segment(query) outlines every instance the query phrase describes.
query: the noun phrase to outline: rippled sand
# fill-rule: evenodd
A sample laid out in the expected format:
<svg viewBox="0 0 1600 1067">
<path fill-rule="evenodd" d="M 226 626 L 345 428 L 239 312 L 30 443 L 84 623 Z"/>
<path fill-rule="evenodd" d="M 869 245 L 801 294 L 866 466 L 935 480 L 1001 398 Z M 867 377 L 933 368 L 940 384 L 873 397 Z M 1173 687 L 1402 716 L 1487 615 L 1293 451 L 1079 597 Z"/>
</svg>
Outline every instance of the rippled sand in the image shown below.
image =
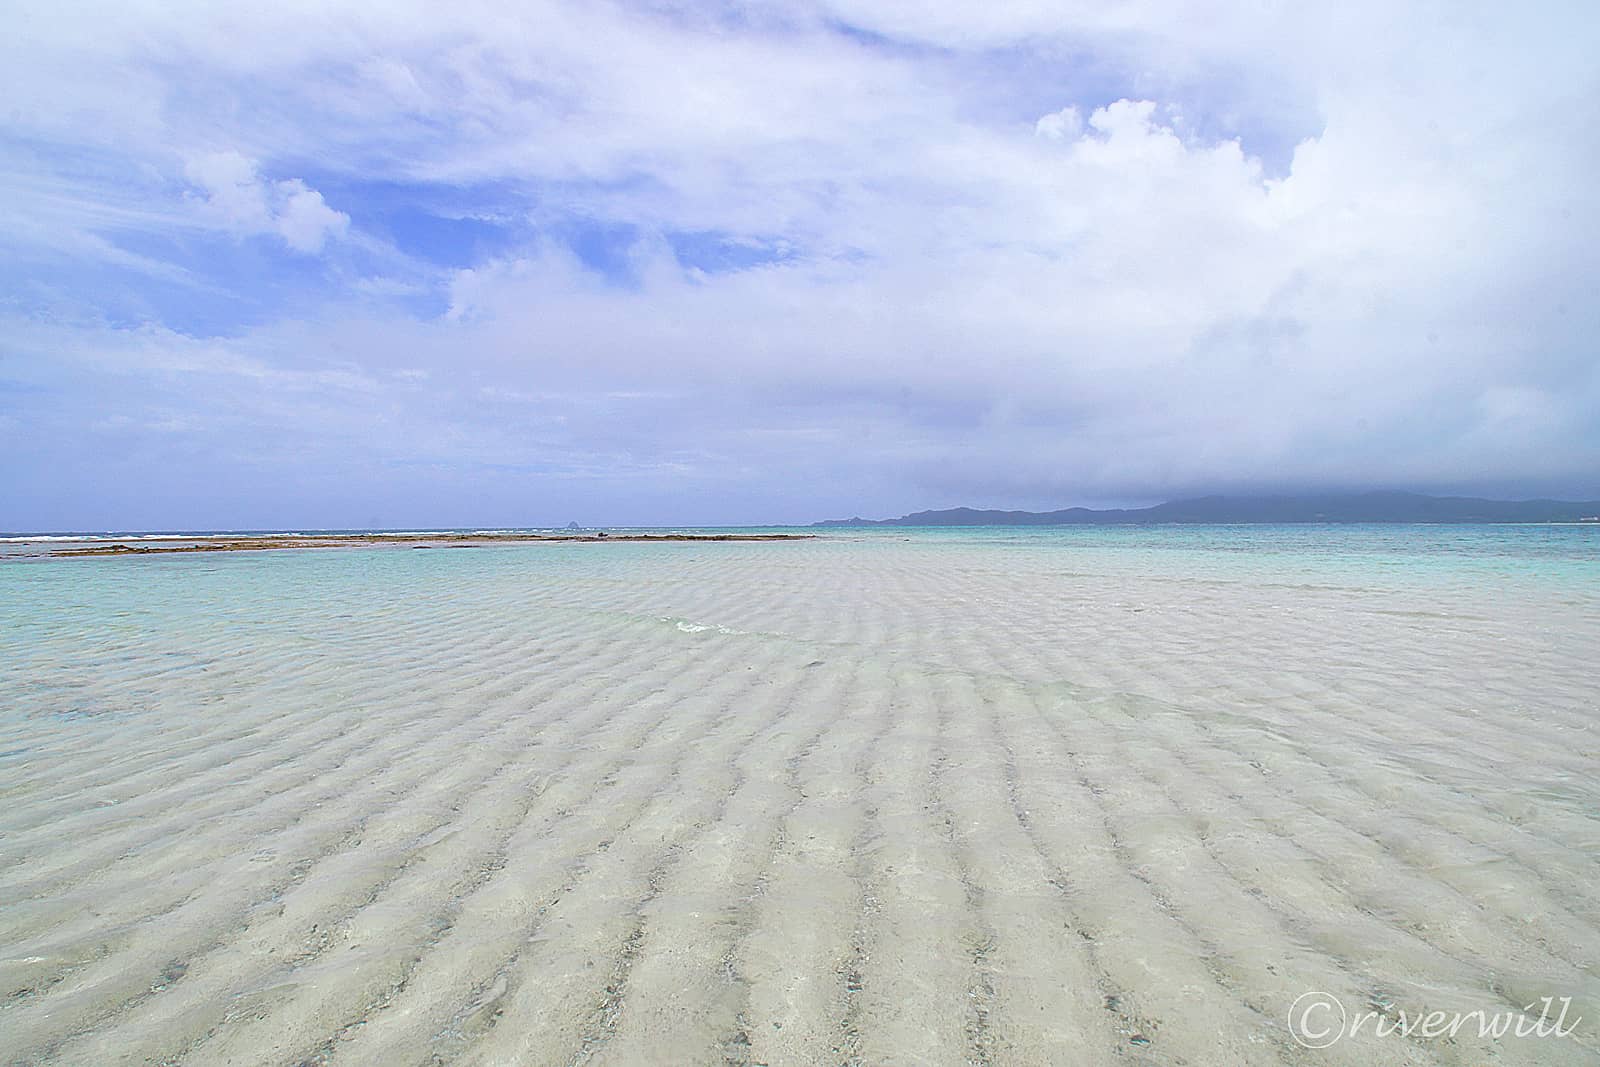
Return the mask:
<svg viewBox="0 0 1600 1067">
<path fill-rule="evenodd" d="M 874 539 L 791 544 L 532 546 L 465 552 L 357 551 L 234 559 L 86 560 L 10 565 L 0 583 L 0 1056 L 13 1063 L 689 1064 L 1548 1064 L 1600 1062 L 1599 595 L 1554 583 L 1335 579 L 1279 568 L 1206 570 L 1187 558 L 1134 558 Z M 1291 1002 L 1317 989 L 1356 1009 L 1503 1012 L 1547 996 L 1572 998 L 1578 1031 L 1563 1040 L 1354 1036 L 1320 1052 L 1300 1048 L 1285 1022 Z"/>
</svg>

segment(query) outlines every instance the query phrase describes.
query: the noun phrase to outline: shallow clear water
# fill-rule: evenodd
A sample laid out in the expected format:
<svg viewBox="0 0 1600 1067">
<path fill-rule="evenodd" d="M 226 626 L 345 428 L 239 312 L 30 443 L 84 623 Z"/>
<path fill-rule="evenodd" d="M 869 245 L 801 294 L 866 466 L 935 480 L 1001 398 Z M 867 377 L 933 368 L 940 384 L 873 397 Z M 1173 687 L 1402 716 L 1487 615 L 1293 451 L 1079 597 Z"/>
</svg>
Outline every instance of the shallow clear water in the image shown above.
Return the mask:
<svg viewBox="0 0 1600 1067">
<path fill-rule="evenodd" d="M 1316 1063 L 1600 1062 L 1600 685 L 1600 530 L 1589 527 L 1283 527 L 840 529 L 802 543 L 538 544 L 423 550 L 374 548 L 130 558 L 12 559 L 0 564 L 0 1045 L 24 1062 L 578 1062 L 1279 1063 L 1305 1057 L 1285 1014 L 1303 992 L 1328 990 L 1350 1009 L 1516 1010 L 1543 996 L 1572 997 L 1586 1023 L 1564 1039 L 1434 1041 L 1364 1033 L 1316 1054 Z"/>
</svg>

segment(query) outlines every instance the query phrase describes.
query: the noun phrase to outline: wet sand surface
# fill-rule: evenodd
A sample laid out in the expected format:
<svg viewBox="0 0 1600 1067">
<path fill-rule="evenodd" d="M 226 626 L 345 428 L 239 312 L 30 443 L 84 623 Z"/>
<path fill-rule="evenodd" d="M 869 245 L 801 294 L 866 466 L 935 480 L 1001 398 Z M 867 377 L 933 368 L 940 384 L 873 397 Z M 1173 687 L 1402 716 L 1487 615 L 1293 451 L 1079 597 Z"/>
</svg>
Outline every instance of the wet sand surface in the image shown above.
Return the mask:
<svg viewBox="0 0 1600 1067">
<path fill-rule="evenodd" d="M 22 563 L 0 578 L 0 1062 L 70 1064 L 1600 1064 L 1600 685 L 1600 592 L 1526 580 L 1378 582 L 1268 567 L 1256 570 L 878 539 L 771 544 L 525 545 L 456 553 L 294 553 Z M 1352 1012 L 1518 1010 L 1542 997 L 1573 998 L 1566 1038 L 1350 1036 L 1321 1051 L 1301 1047 L 1285 1016 L 1307 991 L 1328 991 Z"/>
</svg>

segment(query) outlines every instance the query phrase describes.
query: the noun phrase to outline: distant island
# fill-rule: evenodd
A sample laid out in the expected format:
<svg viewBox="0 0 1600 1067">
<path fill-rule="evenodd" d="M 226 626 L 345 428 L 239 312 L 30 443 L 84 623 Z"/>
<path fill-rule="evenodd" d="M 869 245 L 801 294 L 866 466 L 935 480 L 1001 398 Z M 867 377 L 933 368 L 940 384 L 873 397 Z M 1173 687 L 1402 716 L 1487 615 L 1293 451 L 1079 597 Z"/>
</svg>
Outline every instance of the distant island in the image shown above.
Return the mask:
<svg viewBox="0 0 1600 1067">
<path fill-rule="evenodd" d="M 957 508 L 917 512 L 893 519 L 873 520 L 856 517 L 813 523 L 817 527 L 862 526 L 963 526 L 1000 525 L 1023 526 L 1155 524 L 1400 523 L 1553 523 L 1600 522 L 1600 501 L 1576 502 L 1549 500 L 1504 501 L 1464 497 L 1438 497 L 1406 492 L 1376 491 L 1359 493 L 1246 497 L 1210 496 L 1173 501 L 1144 508 L 1099 510 L 1080 507 L 1041 512 Z"/>
</svg>

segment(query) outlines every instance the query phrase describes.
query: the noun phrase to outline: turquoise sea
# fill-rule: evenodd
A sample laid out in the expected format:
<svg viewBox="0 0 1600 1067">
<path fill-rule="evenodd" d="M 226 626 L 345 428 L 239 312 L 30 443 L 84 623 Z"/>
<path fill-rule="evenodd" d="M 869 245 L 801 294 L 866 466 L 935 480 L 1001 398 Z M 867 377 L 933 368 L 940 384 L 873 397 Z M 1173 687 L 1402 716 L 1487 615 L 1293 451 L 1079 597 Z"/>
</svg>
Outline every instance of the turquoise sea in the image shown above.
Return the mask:
<svg viewBox="0 0 1600 1067">
<path fill-rule="evenodd" d="M 648 586 L 659 563 L 704 561 L 727 548 L 693 544 L 522 544 L 422 551 L 380 547 L 163 557 L 54 559 L 36 554 L 51 545 L 17 539 L 0 546 L 0 681 L 27 689 L 52 662 L 91 665 L 85 658 L 101 641 L 132 655 L 140 634 L 166 639 L 276 631 L 360 618 L 372 625 L 399 624 L 410 606 L 492 602 L 501 584 L 534 570 L 542 581 L 569 580 L 574 591 L 625 574 Z M 817 540 L 801 546 L 808 566 L 825 568 L 915 546 L 930 557 L 1116 579 L 1233 582 L 1262 586 L 1319 585 L 1356 591 L 1452 590 L 1523 601 L 1531 591 L 1600 612 L 1600 525 L 1291 525 L 987 527 L 738 528 L 738 532 L 817 534 Z M 128 543 L 178 541 L 217 535 L 177 533 L 94 536 Z M 27 702 L 12 699 L 0 714 L 28 715 Z M 734 528 L 662 529 L 648 532 L 731 532 Z M 318 640 L 338 641 L 338 632 L 317 635 Z"/>
</svg>

